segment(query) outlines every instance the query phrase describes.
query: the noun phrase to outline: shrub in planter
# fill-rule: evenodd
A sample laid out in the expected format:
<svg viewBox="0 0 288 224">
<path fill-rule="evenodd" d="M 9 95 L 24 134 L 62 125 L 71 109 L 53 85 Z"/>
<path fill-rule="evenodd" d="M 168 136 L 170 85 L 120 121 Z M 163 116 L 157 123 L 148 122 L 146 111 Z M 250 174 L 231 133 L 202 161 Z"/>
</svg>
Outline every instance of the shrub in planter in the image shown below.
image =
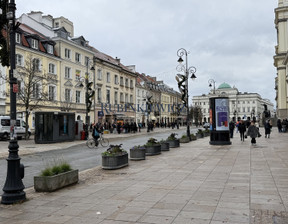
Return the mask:
<svg viewBox="0 0 288 224">
<path fill-rule="evenodd" d="M 102 168 L 105 169 L 116 169 L 128 166 L 128 153 L 122 148 L 122 144 L 118 145 L 110 145 L 110 147 L 106 151 L 102 153 Z"/>
<path fill-rule="evenodd" d="M 169 137 L 168 135 L 167 142 L 169 143 L 169 147 L 171 148 L 175 148 L 180 146 L 180 142 L 178 138 L 176 138 L 177 133 L 171 133 Z"/>
<path fill-rule="evenodd" d="M 149 156 L 161 154 L 161 144 L 154 138 L 150 138 L 144 146 L 145 146 L 146 150 L 146 155 Z"/>
<path fill-rule="evenodd" d="M 134 146 L 134 147 L 130 149 L 130 159 L 133 160 L 145 160 L 146 158 L 146 148 L 143 146 L 137 145 L 139 146 Z"/>
<path fill-rule="evenodd" d="M 204 137 L 210 136 L 210 130 L 209 129 L 205 129 L 204 132 Z"/>
<path fill-rule="evenodd" d="M 204 136 L 204 134 L 202 129 L 198 129 L 197 133 L 196 134 L 197 138 L 203 138 Z"/>
<path fill-rule="evenodd" d="M 166 141 L 164 141 L 163 139 L 159 142 L 161 145 L 161 151 L 169 151 L 170 149 L 169 143 Z"/>
<path fill-rule="evenodd" d="M 42 192 L 51 192 L 64 187 L 67 186 L 77 183 L 79 180 L 79 171 L 77 170 L 73 170 L 70 165 L 66 162 L 62 160 L 61 160 L 57 162 L 54 161 L 55 164 L 49 166 L 43 170 L 42 171 L 40 176 L 34 176 L 34 187 L 35 191 Z"/>
<path fill-rule="evenodd" d="M 192 134 L 190 135 L 191 137 L 191 141 L 193 141 L 197 140 L 197 139 L 196 135 Z"/>
<path fill-rule="evenodd" d="M 179 138 L 181 144 L 182 143 L 186 143 L 190 142 L 190 140 L 188 136 L 186 135 L 182 135 L 180 139 Z"/>
</svg>

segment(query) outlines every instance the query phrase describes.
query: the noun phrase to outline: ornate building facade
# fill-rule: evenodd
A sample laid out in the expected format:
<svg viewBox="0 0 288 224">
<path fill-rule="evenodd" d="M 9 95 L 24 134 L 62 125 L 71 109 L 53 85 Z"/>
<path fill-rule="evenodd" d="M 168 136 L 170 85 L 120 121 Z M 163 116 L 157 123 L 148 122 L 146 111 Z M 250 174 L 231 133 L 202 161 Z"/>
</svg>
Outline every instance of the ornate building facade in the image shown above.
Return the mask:
<svg viewBox="0 0 288 224">
<path fill-rule="evenodd" d="M 230 120 L 248 119 L 252 119 L 254 117 L 259 121 L 262 117 L 265 109 L 265 105 L 267 106 L 267 110 L 273 113 L 273 104 L 267 99 L 262 99 L 258 93 L 239 92 L 236 87 L 231 87 L 228 83 L 223 83 L 215 90 L 215 94 L 211 89 L 211 92 L 207 94 L 203 94 L 200 96 L 193 96 L 193 106 L 196 106 L 200 108 L 203 115 L 202 123 L 209 122 L 209 98 L 214 97 L 220 96 L 224 96 L 229 98 L 229 102 L 230 114 L 229 113 Z"/>
<path fill-rule="evenodd" d="M 275 79 L 276 101 L 276 112 L 278 118 L 283 119 L 288 117 L 288 75 L 287 77 L 288 71 L 288 14 L 288 0 L 278 0 L 278 6 L 275 10 L 275 27 L 277 31 L 277 46 L 275 46 L 274 66 L 276 67 L 277 71 L 277 75 Z"/>
</svg>

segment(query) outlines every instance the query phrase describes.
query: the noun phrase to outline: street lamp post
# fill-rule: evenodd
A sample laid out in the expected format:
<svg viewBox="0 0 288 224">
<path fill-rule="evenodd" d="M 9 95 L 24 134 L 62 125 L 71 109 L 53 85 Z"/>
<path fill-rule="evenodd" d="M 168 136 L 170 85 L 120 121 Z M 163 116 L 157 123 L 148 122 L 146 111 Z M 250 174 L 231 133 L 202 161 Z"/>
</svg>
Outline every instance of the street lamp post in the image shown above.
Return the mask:
<svg viewBox="0 0 288 224">
<path fill-rule="evenodd" d="M 215 94 L 215 85 L 216 81 L 212 79 L 209 79 L 208 82 L 210 89 L 212 86 L 213 83 L 213 94 Z"/>
<path fill-rule="evenodd" d="M 88 129 L 90 122 L 90 118 L 89 114 L 91 107 L 92 102 L 90 99 L 94 96 L 95 92 L 96 91 L 92 89 L 92 82 L 89 82 L 89 66 L 91 66 L 90 70 L 93 71 L 95 71 L 94 64 L 94 60 L 87 58 L 86 65 L 85 83 L 86 89 L 85 100 L 86 106 L 85 123 L 85 135 L 88 140 L 89 132 L 89 127 Z M 93 75 L 95 75 L 94 72 Z M 94 84 L 95 86 L 95 83 Z"/>
<path fill-rule="evenodd" d="M 150 129 L 149 124 L 150 124 L 149 120 L 149 116 L 151 112 L 152 98 L 154 96 L 147 93 L 147 94 L 146 98 L 147 96 L 146 100 L 145 98 L 147 110 L 147 132 L 150 132 Z"/>
<path fill-rule="evenodd" d="M 191 52 L 187 52 L 184 48 L 180 48 L 177 52 L 177 56 L 180 58 L 178 60 L 179 64 L 176 68 L 176 70 L 180 72 L 184 72 L 185 75 L 183 81 L 185 80 L 185 84 L 184 88 L 183 95 L 185 99 L 183 99 L 185 103 L 184 103 L 187 109 L 186 122 L 187 120 L 187 136 L 190 140 L 191 142 L 190 127 L 190 122 L 189 107 L 189 103 L 188 84 L 189 74 L 191 74 L 191 77 L 190 77 L 192 80 L 196 78 L 195 74 L 196 70 L 196 68 L 192 66 L 190 67 L 188 67 L 188 54 Z M 182 64 L 183 61 L 182 57 L 185 56 L 185 65 Z M 178 85 L 179 87 L 179 82 Z"/>
<path fill-rule="evenodd" d="M 17 84 L 17 80 L 13 74 L 15 67 L 15 31 L 17 27 L 15 24 L 15 17 L 16 5 L 14 0 L 10 0 L 8 4 L 8 9 L 7 18 L 9 22 L 9 26 L 10 34 L 9 36 L 10 40 L 10 68 L 9 72 L 10 94 L 10 139 L 8 149 L 9 147 L 9 154 L 7 160 L 7 172 L 6 181 L 3 188 L 3 193 L 1 201 L 2 204 L 11 204 L 26 200 L 26 193 L 23 191 L 25 187 L 21 179 L 24 177 L 24 168 L 23 164 L 20 164 L 20 158 L 18 154 L 18 150 L 19 146 L 17 140 L 17 136 L 15 135 L 16 113 L 16 102 Z"/>
</svg>

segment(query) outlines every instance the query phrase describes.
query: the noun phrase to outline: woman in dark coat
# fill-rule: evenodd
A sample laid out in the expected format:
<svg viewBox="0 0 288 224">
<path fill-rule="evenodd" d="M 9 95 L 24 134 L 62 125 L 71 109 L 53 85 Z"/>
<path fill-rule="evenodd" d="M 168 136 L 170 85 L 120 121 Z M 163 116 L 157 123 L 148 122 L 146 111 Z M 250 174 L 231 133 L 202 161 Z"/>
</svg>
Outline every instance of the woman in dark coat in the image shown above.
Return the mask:
<svg viewBox="0 0 288 224">
<path fill-rule="evenodd" d="M 267 120 L 264 127 L 265 129 L 265 138 L 268 138 L 266 137 L 270 138 L 270 136 L 272 125 L 270 124 L 270 120 Z"/>
<path fill-rule="evenodd" d="M 247 131 L 247 135 L 251 137 L 251 143 L 252 145 L 256 144 L 256 139 L 259 135 L 260 136 L 259 130 L 258 129 L 255 125 L 254 121 L 252 121 Z"/>
<path fill-rule="evenodd" d="M 244 122 L 242 121 L 244 120 L 240 120 L 239 124 L 238 125 L 238 130 L 240 134 L 241 141 L 244 141 L 244 139 L 245 135 L 244 137 L 246 130 L 246 126 Z"/>
</svg>

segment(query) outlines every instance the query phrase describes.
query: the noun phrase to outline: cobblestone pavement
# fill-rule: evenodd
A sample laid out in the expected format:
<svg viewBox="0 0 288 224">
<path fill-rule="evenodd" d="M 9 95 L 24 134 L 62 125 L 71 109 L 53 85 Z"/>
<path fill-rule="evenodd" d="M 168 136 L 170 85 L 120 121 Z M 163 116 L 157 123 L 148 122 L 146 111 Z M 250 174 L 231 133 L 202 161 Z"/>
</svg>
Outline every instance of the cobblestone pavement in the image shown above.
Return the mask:
<svg viewBox="0 0 288 224">
<path fill-rule="evenodd" d="M 274 128 L 270 138 L 258 137 L 256 146 L 251 146 L 249 138 L 242 143 L 237 133 L 232 140 L 232 145 L 218 146 L 209 145 L 209 138 L 204 138 L 187 143 L 156 156 L 150 156 L 141 161 L 129 161 L 129 166 L 118 170 L 102 170 L 100 166 L 80 173 L 80 180 L 78 184 L 52 193 L 37 193 L 31 188 L 26 190 L 28 201 L 14 205 L 0 205 L 0 223 L 43 224 L 63 223 L 108 224 L 146 224 L 151 223 L 172 224 L 184 224 L 188 223 L 203 224 L 249 224 L 286 224 L 288 219 L 288 153 L 287 134 L 277 133 Z"/>
</svg>

